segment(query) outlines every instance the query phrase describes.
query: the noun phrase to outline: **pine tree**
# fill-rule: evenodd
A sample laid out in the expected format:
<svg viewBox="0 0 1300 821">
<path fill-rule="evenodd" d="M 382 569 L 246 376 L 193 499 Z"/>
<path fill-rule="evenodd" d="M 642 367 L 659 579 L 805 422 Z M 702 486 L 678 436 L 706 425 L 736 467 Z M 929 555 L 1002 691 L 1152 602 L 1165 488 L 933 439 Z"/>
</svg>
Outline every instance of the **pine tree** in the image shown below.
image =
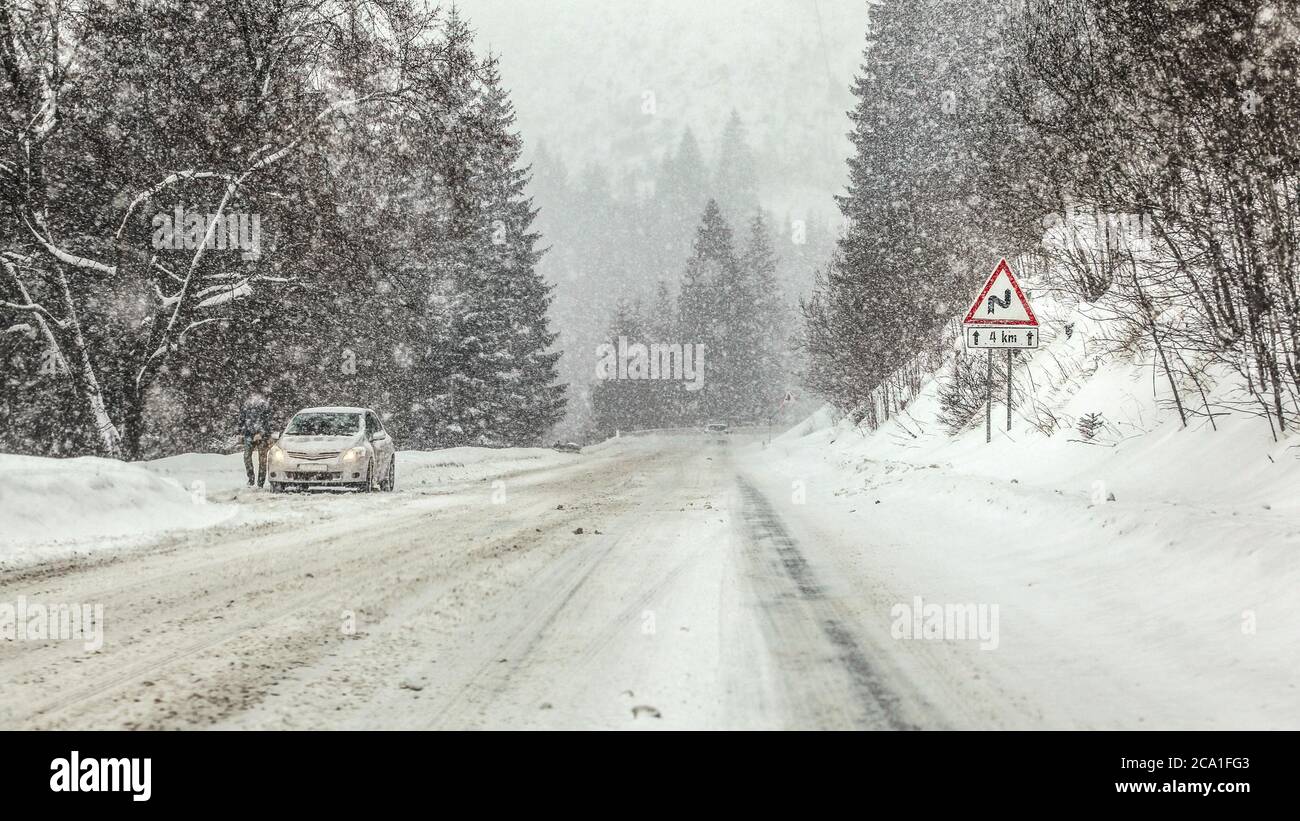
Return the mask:
<svg viewBox="0 0 1300 821">
<path fill-rule="evenodd" d="M 657 185 L 655 230 L 657 250 L 664 258 L 677 259 L 689 251 L 694 218 L 701 211 L 708 197 L 709 179 L 703 156 L 693 132 L 689 128 L 684 131 L 676 151 L 666 159 Z"/>
<path fill-rule="evenodd" d="M 679 324 L 683 344 L 705 345 L 703 387 L 686 399 L 685 410 L 689 422 L 701 422 L 705 416 L 725 416 L 732 410 L 736 399 L 735 393 L 737 357 L 730 338 L 735 315 L 727 300 L 736 297 L 740 281 L 739 264 L 734 251 L 732 233 L 715 200 L 709 199 L 695 235 L 692 254 L 687 263 L 679 296 Z"/>
<path fill-rule="evenodd" d="M 746 329 L 746 335 L 753 344 L 752 374 L 742 405 L 748 418 L 758 422 L 769 416 L 786 391 L 790 369 L 785 353 L 785 339 L 788 333 L 785 304 L 777 277 L 778 262 L 766 220 L 760 211 L 750 220 L 748 241 L 741 260 L 741 267 L 752 284 L 751 291 L 754 296 L 750 323 Z"/>
<path fill-rule="evenodd" d="M 640 379 L 631 379 L 621 370 L 617 357 L 622 356 L 621 341 L 631 345 L 642 339 L 644 330 L 639 307 L 625 299 L 619 299 L 615 306 L 614 316 L 608 329 L 608 338 L 598 350 L 600 375 L 592 390 L 593 421 L 599 434 L 608 437 L 618 432 L 652 426 L 645 402 L 646 395 L 653 389 L 653 382 Z"/>
<path fill-rule="evenodd" d="M 446 113 L 455 123 L 441 170 L 449 194 L 450 228 L 445 260 L 445 287 L 435 303 L 445 331 L 436 341 L 434 366 L 440 375 L 440 389 L 432 408 L 437 425 L 436 444 L 536 444 L 562 414 L 564 387 L 556 385 L 558 352 L 549 350 L 557 337 L 549 329 L 546 313 L 551 301 L 550 288 L 537 272 L 539 235 L 530 228 L 537 213 L 526 193 L 528 170 L 520 167 L 521 141 L 512 129 L 516 119 L 493 57 L 479 63 L 472 58 L 470 32 L 454 11 L 448 19 L 443 78 L 446 86 L 459 92 L 450 96 L 456 106 Z"/>
<path fill-rule="evenodd" d="M 501 85 L 496 60 L 489 58 L 482 71 L 484 90 L 480 115 L 488 137 L 483 159 L 483 195 L 491 221 L 489 262 L 497 278 L 497 309 L 509 322 L 508 361 L 495 373 L 498 396 L 498 436 L 513 445 L 537 444 L 563 414 L 565 386 L 557 384 L 556 363 L 562 353 L 552 349 L 558 335 L 550 330 L 548 316 L 553 287 L 543 280 L 537 267 L 543 253 L 536 247 L 541 236 L 530 228 L 538 212 L 526 192 L 530 179 L 529 170 L 520 166 L 522 143 L 514 129 L 515 115 L 507 93 Z"/>
<path fill-rule="evenodd" d="M 680 344 L 680 337 L 678 329 L 676 304 L 666 280 L 658 280 L 649 312 L 642 323 L 648 335 L 646 342 L 670 345 Z M 652 418 L 652 427 L 664 428 L 678 426 L 681 416 L 682 396 L 685 386 L 679 381 L 664 378 L 654 385 L 647 400 Z"/>
<path fill-rule="evenodd" d="M 738 113 L 733 109 L 722 133 L 713 185 L 715 196 L 724 215 L 732 221 L 739 222 L 758 208 L 757 167 L 753 152 L 748 143 L 745 128 Z"/>
<path fill-rule="evenodd" d="M 423 256 L 411 266 L 430 282 L 422 323 L 421 356 L 414 364 L 420 383 L 428 383 L 427 394 L 409 408 L 423 417 L 412 427 L 420 432 L 420 447 L 491 443 L 494 431 L 493 375 L 504 354 L 505 341 L 501 318 L 493 311 L 486 261 L 488 243 L 483 205 L 476 187 L 481 181 L 476 172 L 485 139 L 485 129 L 476 116 L 482 93 L 478 80 L 479 62 L 473 52 L 473 34 L 454 6 L 443 24 L 440 59 L 432 63 L 415 79 L 425 88 L 438 90 L 423 113 L 428 128 L 417 146 L 429 157 L 434 185 L 426 193 L 441 195 L 443 201 L 433 204 L 438 226 Z M 402 339 L 393 354 L 410 371 L 410 340 Z"/>
<path fill-rule="evenodd" d="M 849 409 L 874 401 L 872 391 L 919 350 L 954 315 L 1001 252 L 1011 253 L 986 216 L 993 210 L 980 184 L 988 181 L 974 152 L 983 119 L 992 115 L 978 105 L 998 65 L 999 36 L 990 24 L 999 8 L 997 0 L 983 0 L 957 8 L 932 0 L 873 6 L 863 67 L 852 88 L 858 103 L 850 114 L 854 152 L 849 162 L 849 185 L 838 203 L 847 225 L 818 293 L 805 306 L 807 343 L 814 388 Z"/>
</svg>

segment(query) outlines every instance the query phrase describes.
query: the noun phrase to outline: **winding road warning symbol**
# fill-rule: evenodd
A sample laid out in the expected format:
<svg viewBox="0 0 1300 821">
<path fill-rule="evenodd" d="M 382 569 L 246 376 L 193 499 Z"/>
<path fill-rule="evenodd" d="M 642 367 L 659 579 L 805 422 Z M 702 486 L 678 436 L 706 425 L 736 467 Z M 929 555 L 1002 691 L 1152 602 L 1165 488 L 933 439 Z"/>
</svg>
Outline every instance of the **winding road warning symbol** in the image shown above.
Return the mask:
<svg viewBox="0 0 1300 821">
<path fill-rule="evenodd" d="M 1039 323 L 1025 295 L 1006 260 L 1002 259 L 991 274 L 963 320 L 963 335 L 966 349 L 1006 349 L 1037 348 L 1039 344 Z"/>
<path fill-rule="evenodd" d="M 1010 267 L 1006 260 L 1002 259 L 986 282 L 964 319 L 963 324 L 995 326 L 1003 325 L 1038 326 L 1038 321 Z"/>
</svg>

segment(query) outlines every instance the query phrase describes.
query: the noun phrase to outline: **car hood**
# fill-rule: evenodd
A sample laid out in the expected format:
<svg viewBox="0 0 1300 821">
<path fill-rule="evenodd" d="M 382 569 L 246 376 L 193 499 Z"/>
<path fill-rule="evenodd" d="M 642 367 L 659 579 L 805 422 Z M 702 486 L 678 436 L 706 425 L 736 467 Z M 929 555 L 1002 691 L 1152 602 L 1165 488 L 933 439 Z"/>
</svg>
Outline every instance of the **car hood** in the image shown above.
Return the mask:
<svg viewBox="0 0 1300 821">
<path fill-rule="evenodd" d="M 352 447 L 361 445 L 365 437 L 359 433 L 354 435 L 344 436 L 316 436 L 282 435 L 277 442 L 282 449 L 309 453 L 342 451 Z"/>
</svg>

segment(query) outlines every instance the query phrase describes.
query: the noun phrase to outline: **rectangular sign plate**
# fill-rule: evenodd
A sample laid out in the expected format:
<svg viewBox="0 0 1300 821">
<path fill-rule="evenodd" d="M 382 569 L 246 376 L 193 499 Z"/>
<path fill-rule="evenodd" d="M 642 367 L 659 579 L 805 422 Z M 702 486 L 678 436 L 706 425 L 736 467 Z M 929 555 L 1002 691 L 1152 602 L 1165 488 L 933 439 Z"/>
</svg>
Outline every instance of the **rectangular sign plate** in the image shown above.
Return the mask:
<svg viewBox="0 0 1300 821">
<path fill-rule="evenodd" d="M 1033 349 L 1039 347 L 1040 335 L 1039 328 L 1031 326 L 964 326 L 965 349 L 970 350 L 997 349 Z"/>
</svg>

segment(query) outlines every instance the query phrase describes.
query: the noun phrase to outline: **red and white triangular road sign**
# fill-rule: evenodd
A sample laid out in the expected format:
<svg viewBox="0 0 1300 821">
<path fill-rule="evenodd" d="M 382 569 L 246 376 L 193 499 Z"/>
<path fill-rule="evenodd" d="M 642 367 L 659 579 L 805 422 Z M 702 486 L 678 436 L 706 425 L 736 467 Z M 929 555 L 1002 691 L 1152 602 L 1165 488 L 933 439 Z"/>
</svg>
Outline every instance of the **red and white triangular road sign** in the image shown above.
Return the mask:
<svg viewBox="0 0 1300 821">
<path fill-rule="evenodd" d="M 963 323 L 968 326 L 1028 326 L 1037 327 L 1039 323 L 1007 261 L 1001 259 L 964 318 Z"/>
</svg>

